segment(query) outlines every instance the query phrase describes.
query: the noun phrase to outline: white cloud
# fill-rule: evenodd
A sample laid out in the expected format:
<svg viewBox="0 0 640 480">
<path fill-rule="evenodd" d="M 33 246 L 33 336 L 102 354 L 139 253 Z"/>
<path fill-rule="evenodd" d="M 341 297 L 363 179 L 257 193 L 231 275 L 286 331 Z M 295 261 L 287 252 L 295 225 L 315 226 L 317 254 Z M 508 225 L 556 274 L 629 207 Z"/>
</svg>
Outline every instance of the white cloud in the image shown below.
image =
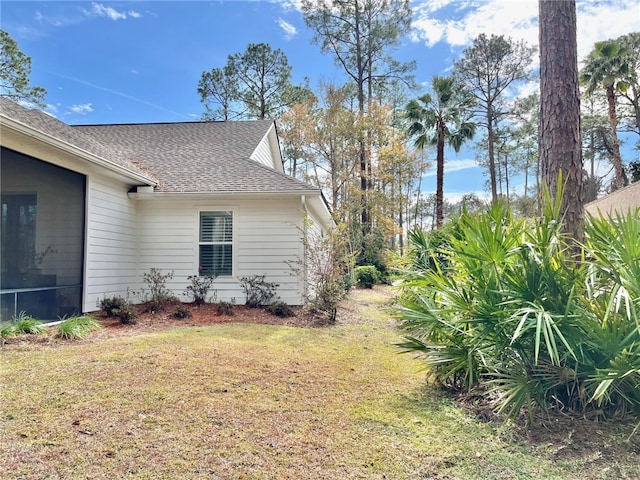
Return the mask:
<svg viewBox="0 0 640 480">
<path fill-rule="evenodd" d="M 635 32 L 640 29 L 640 0 L 619 1 L 609 0 L 604 6 L 578 1 L 577 26 L 578 60 L 582 61 L 593 48 L 594 42 L 617 38 L 628 33 Z"/>
<path fill-rule="evenodd" d="M 292 10 L 296 10 L 301 11 L 302 9 L 302 0 L 272 0 L 273 3 L 276 3 L 280 5 L 285 11 Z"/>
<path fill-rule="evenodd" d="M 21 106 L 26 109 L 40 109 L 40 107 L 34 103 L 27 100 L 19 99 L 18 99 L 16 103 L 17 103 Z"/>
<path fill-rule="evenodd" d="M 445 160 L 444 171 L 445 169 L 445 174 L 449 173 L 468 169 L 473 168 L 479 168 L 476 160 L 472 159 L 462 159 L 460 160 L 450 160 L 452 161 Z M 423 177 L 430 177 L 436 175 L 436 168 L 437 167 L 433 166 L 426 171 Z"/>
<path fill-rule="evenodd" d="M 85 115 L 89 113 L 93 112 L 92 104 L 91 103 L 87 103 L 85 104 L 79 104 L 69 107 L 69 110 L 74 113 L 82 115 Z"/>
<path fill-rule="evenodd" d="M 504 0 L 486 0 L 482 2 L 468 2 L 448 0 L 419 0 L 413 4 L 415 14 L 411 39 L 417 42 L 423 42 L 428 46 L 432 46 L 439 42 L 444 42 L 453 47 L 462 47 L 468 45 L 481 33 L 509 36 L 515 40 L 523 40 L 532 45 L 538 45 L 538 2 L 531 0 L 524 1 Z M 639 22 L 640 0 L 577 0 L 577 22 L 578 58 L 582 59 L 592 48 L 595 42 L 620 36 L 638 30 Z"/>
<path fill-rule="evenodd" d="M 294 38 L 297 34 L 297 30 L 295 26 L 287 22 L 281 18 L 280 17 L 277 21 L 277 22 L 281 29 L 284 31 L 286 40 L 290 40 Z"/>
<path fill-rule="evenodd" d="M 432 46 L 440 40 L 452 46 L 466 46 L 481 33 L 489 33 L 508 36 L 518 39 L 523 39 L 529 43 L 536 44 L 538 39 L 537 18 L 538 12 L 537 1 L 489 0 L 481 3 L 457 2 L 442 0 L 428 0 L 414 7 L 417 17 L 414 22 L 414 28 L 413 39 L 423 40 L 427 46 Z"/>
<path fill-rule="evenodd" d="M 127 18 L 127 14 L 123 12 L 119 12 L 111 7 L 107 7 L 102 4 L 96 3 L 92 3 L 92 8 L 91 12 L 98 16 L 102 16 L 107 17 L 113 20 L 125 19 Z"/>
<path fill-rule="evenodd" d="M 472 194 L 484 201 L 490 201 L 491 197 L 490 193 L 485 190 L 474 190 L 476 191 L 453 192 L 445 192 L 444 196 L 446 200 L 452 204 L 456 204 L 461 202 L 463 198 L 467 195 Z"/>
<path fill-rule="evenodd" d="M 142 16 L 139 12 L 131 11 L 127 12 L 123 11 L 121 12 L 111 7 L 105 6 L 104 4 L 93 2 L 91 11 L 83 10 L 86 15 L 91 16 L 105 17 L 115 21 L 116 20 L 123 20 L 129 18 L 139 18 Z"/>
</svg>

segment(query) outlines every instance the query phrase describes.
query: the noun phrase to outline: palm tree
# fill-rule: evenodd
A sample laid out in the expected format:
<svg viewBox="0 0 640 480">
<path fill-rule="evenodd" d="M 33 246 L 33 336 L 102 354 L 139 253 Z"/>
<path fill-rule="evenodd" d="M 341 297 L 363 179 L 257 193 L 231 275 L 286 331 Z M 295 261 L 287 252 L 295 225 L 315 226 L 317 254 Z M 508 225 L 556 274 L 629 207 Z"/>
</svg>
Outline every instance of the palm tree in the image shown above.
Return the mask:
<svg viewBox="0 0 640 480">
<path fill-rule="evenodd" d="M 441 228 L 443 221 L 443 209 L 444 159 L 445 145 L 451 146 L 457 154 L 465 141 L 470 140 L 475 135 L 476 125 L 468 120 L 471 114 L 470 110 L 474 103 L 473 97 L 451 76 L 435 76 L 432 81 L 433 96 L 428 93 L 410 102 L 406 108 L 406 117 L 411 122 L 407 133 L 415 139 L 415 147 L 422 150 L 429 145 L 435 145 L 437 150 L 436 223 L 436 227 Z"/>
<path fill-rule="evenodd" d="M 617 131 L 616 91 L 626 91 L 628 84 L 624 79 L 630 70 L 625 47 L 614 39 L 595 43 L 593 50 L 587 58 L 579 79 L 586 89 L 586 94 L 589 98 L 597 89 L 604 88 L 607 97 L 609 120 L 611 128 L 613 164 L 615 174 L 614 187 L 620 188 L 628 184 L 628 179 L 622 161 Z"/>
</svg>

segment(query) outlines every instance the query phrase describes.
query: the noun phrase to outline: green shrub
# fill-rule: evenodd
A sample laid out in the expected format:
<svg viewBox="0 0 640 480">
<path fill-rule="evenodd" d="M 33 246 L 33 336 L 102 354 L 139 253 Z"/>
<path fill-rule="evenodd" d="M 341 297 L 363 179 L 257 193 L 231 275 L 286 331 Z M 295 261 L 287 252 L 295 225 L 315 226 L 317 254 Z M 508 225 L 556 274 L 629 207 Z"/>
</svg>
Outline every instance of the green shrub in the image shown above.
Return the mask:
<svg viewBox="0 0 640 480">
<path fill-rule="evenodd" d="M 221 301 L 220 301 L 215 304 L 216 313 L 219 315 L 233 316 L 234 314 L 234 307 L 233 303 Z"/>
<path fill-rule="evenodd" d="M 187 277 L 191 284 L 186 287 L 186 291 L 185 293 L 193 298 L 196 305 L 202 305 L 206 302 L 208 293 L 216 277 L 212 276 L 199 276 L 195 275 Z"/>
<path fill-rule="evenodd" d="M 616 415 L 626 411 L 640 416 L 640 244 L 640 216 L 638 212 L 614 219 L 594 218 L 587 220 L 583 262 L 576 263 L 569 243 L 563 233 L 556 203 L 547 202 L 547 208 L 539 219 L 516 219 L 505 205 L 496 205 L 482 215 L 463 215 L 457 233 L 446 238 L 447 249 L 441 251 L 437 264 L 431 264 L 423 276 L 411 275 L 401 298 L 400 314 L 407 337 L 401 346 L 407 351 L 420 352 L 432 375 L 440 382 L 452 388 L 469 388 L 481 383 L 492 391 L 498 410 L 515 417 L 525 410 L 531 422 L 535 409 L 562 408 L 580 412 L 597 411 L 599 415 Z"/>
<path fill-rule="evenodd" d="M 359 266 L 355 267 L 354 271 L 356 282 L 356 284 L 360 287 L 372 289 L 375 284 L 379 282 L 380 278 L 380 274 L 375 266 L 369 265 L 367 266 Z"/>
<path fill-rule="evenodd" d="M 137 323 L 138 313 L 136 306 L 129 302 L 125 302 L 123 306 L 119 308 L 114 310 L 113 316 L 119 318 L 122 324 L 128 324 L 133 325 Z"/>
<path fill-rule="evenodd" d="M 123 298 L 119 296 L 114 296 L 110 298 L 103 298 L 100 302 L 99 306 L 105 313 L 107 317 L 115 317 L 115 312 L 123 308 L 128 302 Z"/>
<path fill-rule="evenodd" d="M 6 322 L 4 323 L 0 323 L 0 345 L 4 344 L 7 339 L 14 337 L 17 335 L 14 324 Z"/>
<path fill-rule="evenodd" d="M 87 315 L 79 316 L 69 318 L 62 321 L 57 327 L 55 336 L 69 340 L 73 340 L 85 338 L 92 332 L 101 328 L 100 324 L 95 319 Z"/>
<path fill-rule="evenodd" d="M 275 316 L 283 318 L 296 316 L 293 310 L 289 305 L 282 301 L 278 301 L 273 303 L 266 307 L 266 310 Z"/>
<path fill-rule="evenodd" d="M 191 318 L 192 314 L 190 310 L 187 306 L 183 304 L 179 304 L 173 314 L 172 313 L 173 318 L 180 319 L 184 319 Z"/>
<path fill-rule="evenodd" d="M 174 277 L 174 271 L 163 274 L 160 269 L 155 268 L 151 268 L 149 272 L 143 274 L 143 281 L 149 289 L 149 295 L 144 288 L 140 293 L 148 311 L 153 312 L 160 311 L 164 311 L 168 305 L 178 301 L 178 300 L 166 286 L 166 282 Z"/>
<path fill-rule="evenodd" d="M 14 320 L 14 327 L 16 334 L 40 334 L 45 332 L 45 327 L 43 327 L 41 322 L 27 315 L 23 310 Z"/>
<path fill-rule="evenodd" d="M 246 305 L 252 308 L 257 308 L 261 306 L 270 304 L 272 300 L 275 296 L 278 284 L 265 281 L 265 275 L 253 275 L 255 276 L 244 277 L 240 277 L 240 282 L 246 296 Z"/>
</svg>

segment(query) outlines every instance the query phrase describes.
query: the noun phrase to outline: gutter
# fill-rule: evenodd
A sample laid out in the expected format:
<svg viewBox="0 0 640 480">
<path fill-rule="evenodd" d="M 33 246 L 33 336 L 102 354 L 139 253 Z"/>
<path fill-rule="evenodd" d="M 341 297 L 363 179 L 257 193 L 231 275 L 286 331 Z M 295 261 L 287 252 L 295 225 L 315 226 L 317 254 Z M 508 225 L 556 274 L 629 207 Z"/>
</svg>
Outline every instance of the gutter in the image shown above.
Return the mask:
<svg viewBox="0 0 640 480">
<path fill-rule="evenodd" d="M 306 195 L 321 196 L 318 190 L 292 190 L 270 191 L 232 191 L 210 192 L 159 192 L 153 191 L 144 187 L 138 187 L 137 191 L 128 193 L 129 198 L 142 201 L 160 199 L 206 199 L 232 197 L 235 199 L 243 198 L 250 199 L 257 196 L 272 197 L 300 197 L 304 198 Z"/>
<path fill-rule="evenodd" d="M 301 200 L 303 212 L 303 224 L 302 229 L 303 239 L 302 267 L 303 271 L 303 282 L 302 280 L 303 288 L 303 296 L 302 301 L 306 303 L 309 294 L 308 289 L 309 289 L 308 282 L 308 254 L 307 250 L 308 236 L 308 212 L 306 200 L 306 196 L 302 194 Z"/>
</svg>

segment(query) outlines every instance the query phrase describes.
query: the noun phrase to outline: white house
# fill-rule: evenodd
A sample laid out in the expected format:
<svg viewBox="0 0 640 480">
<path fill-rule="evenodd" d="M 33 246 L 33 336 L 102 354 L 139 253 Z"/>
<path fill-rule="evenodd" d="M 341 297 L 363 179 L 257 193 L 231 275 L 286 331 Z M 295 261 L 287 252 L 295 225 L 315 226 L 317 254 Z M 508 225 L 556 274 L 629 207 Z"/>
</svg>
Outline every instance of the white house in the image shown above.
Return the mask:
<svg viewBox="0 0 640 480">
<path fill-rule="evenodd" d="M 290 305 L 302 304 L 306 284 L 293 274 L 290 264 L 305 258 L 302 234 L 310 218 L 317 230 L 331 229 L 332 219 L 320 191 L 284 173 L 275 122 L 271 121 L 174 123 L 70 126 L 38 110 L 29 110 L 0 97 L 0 161 L 2 210 L 1 239 L 0 316 L 6 320 L 21 310 L 39 319 L 52 319 L 77 312 L 95 311 L 100 299 L 116 295 L 126 297 L 143 286 L 141 276 L 152 268 L 175 273 L 167 286 L 182 299 L 190 275 L 215 274 L 216 299 L 244 303 L 244 293 L 238 280 L 242 276 L 266 275 L 266 281 L 279 284 L 277 295 Z"/>
</svg>

